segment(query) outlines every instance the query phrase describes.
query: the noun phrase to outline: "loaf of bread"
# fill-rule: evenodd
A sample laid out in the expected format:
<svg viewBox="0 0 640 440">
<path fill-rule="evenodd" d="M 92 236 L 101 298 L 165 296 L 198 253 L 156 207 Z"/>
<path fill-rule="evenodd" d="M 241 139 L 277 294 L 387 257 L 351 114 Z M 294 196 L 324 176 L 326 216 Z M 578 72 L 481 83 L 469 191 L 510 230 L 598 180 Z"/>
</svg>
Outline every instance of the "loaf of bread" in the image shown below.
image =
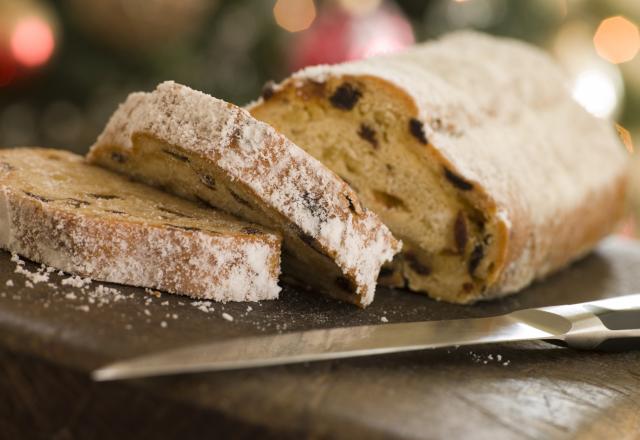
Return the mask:
<svg viewBox="0 0 640 440">
<path fill-rule="evenodd" d="M 357 195 L 336 175 L 265 123 L 257 121 L 245 110 L 173 82 L 165 82 L 152 93 L 134 93 L 116 111 L 88 155 L 89 161 L 186 198 L 214 206 L 245 219 L 274 228 L 282 232 L 284 239 L 283 271 L 323 292 L 364 307 L 373 300 L 377 277 L 382 263 L 390 261 L 400 248 L 400 244 L 373 212 L 362 207 Z"/>
<path fill-rule="evenodd" d="M 72 273 L 98 280 L 152 288 L 193 297 L 221 301 L 253 301 L 277 298 L 279 293 L 278 278 L 280 270 L 280 236 L 259 226 L 240 221 L 228 215 L 164 193 L 86 163 L 82 157 L 63 151 L 33 148 L 6 149 L 0 152 L 0 247 L 35 261 Z"/>
<path fill-rule="evenodd" d="M 248 107 L 255 118 L 264 120 L 348 181 L 365 206 L 376 212 L 404 244 L 402 255 L 395 262 L 395 270 L 389 278 L 432 297 L 460 304 L 512 293 L 564 266 L 588 252 L 602 237 L 611 232 L 623 213 L 628 161 L 611 122 L 594 118 L 573 101 L 565 76 L 552 60 L 541 51 L 523 43 L 470 32 L 462 32 L 394 54 L 332 66 L 316 66 L 299 72 L 278 85 L 266 85 L 262 98 Z"/>
</svg>

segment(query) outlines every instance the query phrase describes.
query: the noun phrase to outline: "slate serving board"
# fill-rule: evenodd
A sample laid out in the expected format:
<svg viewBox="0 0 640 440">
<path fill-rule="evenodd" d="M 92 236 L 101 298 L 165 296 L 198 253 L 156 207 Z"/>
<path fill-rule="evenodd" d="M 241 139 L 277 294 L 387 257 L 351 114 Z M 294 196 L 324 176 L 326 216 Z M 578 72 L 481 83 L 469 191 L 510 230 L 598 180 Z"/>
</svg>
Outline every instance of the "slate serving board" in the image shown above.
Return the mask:
<svg viewBox="0 0 640 440">
<path fill-rule="evenodd" d="M 187 298 L 112 285 L 120 294 L 95 292 L 100 284 L 94 282 L 82 289 L 61 283 L 67 276 L 50 275 L 50 280 L 29 287 L 8 254 L 0 253 L 0 427 L 3 437 L 108 438 L 118 436 L 144 438 L 192 438 L 215 434 L 241 438 L 309 437 L 318 438 L 387 438 L 562 439 L 638 438 L 640 434 L 640 351 L 621 353 L 582 352 L 537 342 L 438 350 L 290 366 L 111 383 L 92 383 L 87 373 L 102 364 L 143 353 L 204 341 L 313 328 L 380 323 L 383 316 L 392 322 L 487 316 L 527 307 L 586 301 L 640 291 L 640 243 L 612 238 L 601 245 L 598 251 L 566 270 L 510 298 L 470 307 L 440 303 L 403 291 L 379 288 L 375 303 L 365 310 L 286 287 L 279 301 L 248 304 L 194 304 Z M 25 268 L 33 273 L 39 266 L 26 262 Z M 224 320 L 223 312 L 233 317 L 233 321 Z"/>
</svg>

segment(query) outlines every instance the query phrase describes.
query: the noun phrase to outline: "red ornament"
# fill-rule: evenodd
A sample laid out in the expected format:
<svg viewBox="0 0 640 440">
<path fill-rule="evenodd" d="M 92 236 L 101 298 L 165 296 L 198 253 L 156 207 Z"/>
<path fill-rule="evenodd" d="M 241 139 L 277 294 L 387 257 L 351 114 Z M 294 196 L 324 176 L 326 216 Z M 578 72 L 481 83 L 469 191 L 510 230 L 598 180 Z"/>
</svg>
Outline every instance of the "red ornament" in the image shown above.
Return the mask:
<svg viewBox="0 0 640 440">
<path fill-rule="evenodd" d="M 390 3 L 386 3 L 370 12 L 360 15 L 348 11 L 338 6 L 331 5 L 327 9 L 321 10 L 313 25 L 307 30 L 297 35 L 293 45 L 291 56 L 291 69 L 296 70 L 306 66 L 321 64 L 333 64 L 350 60 L 365 58 L 377 54 L 397 51 L 415 42 L 413 31 L 409 21 L 396 6 Z"/>
<path fill-rule="evenodd" d="M 49 62 L 54 52 L 56 44 L 55 31 L 55 17 L 53 11 L 38 2 L 18 0 L 1 0 L 0 5 L 0 88 L 9 85 L 21 77 L 27 76 Z"/>
</svg>

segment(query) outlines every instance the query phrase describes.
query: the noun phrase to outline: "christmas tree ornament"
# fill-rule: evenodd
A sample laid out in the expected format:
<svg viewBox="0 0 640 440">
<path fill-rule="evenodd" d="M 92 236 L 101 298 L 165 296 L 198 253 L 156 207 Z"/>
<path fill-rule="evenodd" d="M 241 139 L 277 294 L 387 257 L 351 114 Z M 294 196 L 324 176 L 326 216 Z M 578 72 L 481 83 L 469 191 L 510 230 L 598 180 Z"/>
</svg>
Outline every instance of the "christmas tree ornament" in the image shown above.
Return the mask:
<svg viewBox="0 0 640 440">
<path fill-rule="evenodd" d="M 291 46 L 290 59 L 291 70 L 296 70 L 306 66 L 320 64 L 332 64 L 345 61 L 363 58 L 382 53 L 394 52 L 414 43 L 415 41 L 413 30 L 409 21 L 394 3 L 366 0 L 363 4 L 344 0 L 324 3 L 313 24 L 309 29 L 294 36 Z"/>
<path fill-rule="evenodd" d="M 23 77 L 30 75 L 49 62 L 56 48 L 58 31 L 57 18 L 54 11 L 39 1 L 23 0 L 1 0 L 0 5 L 0 87 L 6 86 Z"/>
</svg>

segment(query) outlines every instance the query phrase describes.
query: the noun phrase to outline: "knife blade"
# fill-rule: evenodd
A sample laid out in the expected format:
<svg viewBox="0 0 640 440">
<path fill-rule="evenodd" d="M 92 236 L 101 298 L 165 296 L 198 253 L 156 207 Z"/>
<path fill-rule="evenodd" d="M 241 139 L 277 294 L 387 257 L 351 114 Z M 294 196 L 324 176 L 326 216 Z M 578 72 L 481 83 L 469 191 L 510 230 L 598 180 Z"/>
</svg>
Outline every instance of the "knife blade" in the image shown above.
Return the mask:
<svg viewBox="0 0 640 440">
<path fill-rule="evenodd" d="M 212 342 L 142 356 L 105 366 L 93 372 L 92 376 L 95 381 L 115 380 L 176 374 L 249 368 L 402 352 L 444 347 L 535 340 L 540 339 L 562 341 L 571 346 L 591 349 L 613 340 L 638 342 L 640 338 L 640 294 L 586 303 L 521 310 L 493 317 L 372 325 L 304 331 Z"/>
</svg>

